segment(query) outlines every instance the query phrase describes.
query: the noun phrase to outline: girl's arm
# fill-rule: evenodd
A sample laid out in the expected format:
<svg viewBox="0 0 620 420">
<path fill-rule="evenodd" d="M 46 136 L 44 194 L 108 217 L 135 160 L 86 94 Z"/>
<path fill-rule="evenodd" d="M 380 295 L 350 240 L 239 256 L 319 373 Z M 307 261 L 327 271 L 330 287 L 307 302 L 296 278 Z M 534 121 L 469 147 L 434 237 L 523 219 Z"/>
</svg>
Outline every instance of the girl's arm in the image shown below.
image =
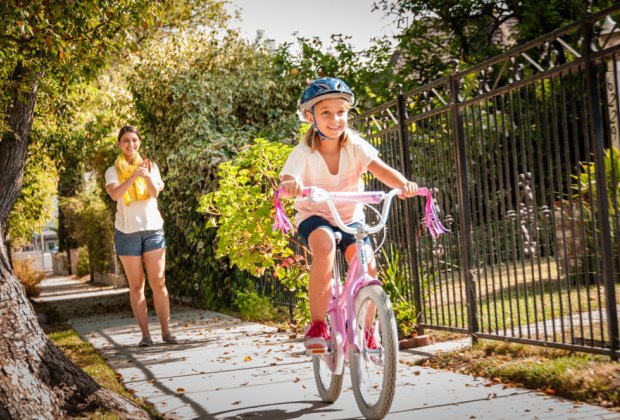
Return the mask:
<svg viewBox="0 0 620 420">
<path fill-rule="evenodd" d="M 408 180 L 398 171 L 388 165 L 379 158 L 377 158 L 368 165 L 368 170 L 378 179 L 390 188 L 400 188 L 404 191 L 402 197 L 411 197 L 416 194 L 418 187 L 416 183 Z"/>
</svg>

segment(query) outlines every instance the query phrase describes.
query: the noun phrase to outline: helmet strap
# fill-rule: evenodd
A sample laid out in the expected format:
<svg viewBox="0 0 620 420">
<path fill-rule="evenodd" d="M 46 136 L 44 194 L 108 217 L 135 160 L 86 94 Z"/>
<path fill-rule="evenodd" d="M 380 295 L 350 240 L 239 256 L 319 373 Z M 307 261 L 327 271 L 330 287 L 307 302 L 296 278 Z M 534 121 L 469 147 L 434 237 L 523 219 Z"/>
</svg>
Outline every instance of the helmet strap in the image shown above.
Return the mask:
<svg viewBox="0 0 620 420">
<path fill-rule="evenodd" d="M 313 105 L 311 109 L 311 112 L 313 120 L 313 127 L 316 132 L 322 140 L 336 140 L 337 138 L 335 137 L 333 138 L 325 136 L 319 129 L 316 122 L 315 114 L 314 110 L 315 106 Z"/>
</svg>

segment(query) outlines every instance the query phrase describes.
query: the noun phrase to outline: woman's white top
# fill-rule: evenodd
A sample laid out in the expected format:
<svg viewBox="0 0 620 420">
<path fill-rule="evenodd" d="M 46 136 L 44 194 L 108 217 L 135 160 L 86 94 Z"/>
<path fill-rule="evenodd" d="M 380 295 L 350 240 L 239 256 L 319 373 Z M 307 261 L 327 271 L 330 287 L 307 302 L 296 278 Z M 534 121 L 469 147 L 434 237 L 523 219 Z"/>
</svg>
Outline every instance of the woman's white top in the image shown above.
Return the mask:
<svg viewBox="0 0 620 420">
<path fill-rule="evenodd" d="M 132 233 L 140 231 L 157 230 L 162 228 L 164 221 L 158 209 L 157 199 L 153 198 L 131 201 L 127 206 L 122 196 L 117 202 L 117 210 L 115 220 L 115 228 L 124 233 Z M 106 187 L 111 184 L 120 184 L 117 172 L 115 166 L 110 166 L 105 173 L 105 177 Z M 157 165 L 153 163 L 151 171 L 151 176 L 155 184 L 160 186 L 160 190 L 163 189 L 163 182 Z"/>
<path fill-rule="evenodd" d="M 370 163 L 378 157 L 379 153 L 375 148 L 357 134 L 352 134 L 349 141 L 341 148 L 337 174 L 331 174 L 325 161 L 318 151 L 314 151 L 304 142 L 296 145 L 289 155 L 279 176 L 289 175 L 302 182 L 304 186 L 314 186 L 322 188 L 328 191 L 351 192 L 365 191 L 362 175 L 366 172 Z M 295 219 L 298 226 L 304 220 L 314 215 L 318 215 L 329 221 L 332 225 L 336 224 L 326 203 L 313 203 L 308 200 L 297 198 L 294 205 L 297 212 Z M 354 203 L 338 203 L 337 207 L 342 219 L 346 223 L 359 222 L 364 220 L 363 205 Z"/>
</svg>

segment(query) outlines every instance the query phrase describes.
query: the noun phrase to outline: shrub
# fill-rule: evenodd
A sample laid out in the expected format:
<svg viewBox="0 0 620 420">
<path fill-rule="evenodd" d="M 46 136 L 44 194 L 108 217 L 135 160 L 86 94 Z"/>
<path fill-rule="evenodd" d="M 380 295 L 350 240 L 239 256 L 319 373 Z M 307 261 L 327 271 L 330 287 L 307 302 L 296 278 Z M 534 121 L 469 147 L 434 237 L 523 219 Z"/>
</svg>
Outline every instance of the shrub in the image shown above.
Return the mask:
<svg viewBox="0 0 620 420">
<path fill-rule="evenodd" d="M 417 316 L 415 306 L 403 295 L 402 290 L 406 289 L 408 274 L 401 260 L 401 253 L 393 247 L 391 245 L 388 249 L 383 249 L 381 257 L 378 262 L 378 277 L 382 281 L 383 287 L 390 298 L 397 323 L 398 333 L 400 339 L 410 337 L 417 329 Z"/>
<path fill-rule="evenodd" d="M 599 211 L 596 175 L 597 168 L 595 162 L 582 162 L 580 173 L 572 178 L 576 179 L 572 187 L 576 192 L 572 198 L 574 203 L 580 203 L 581 207 L 575 205 L 578 210 L 582 209 L 585 233 L 588 243 L 586 249 L 596 250 L 595 240 L 601 236 L 598 223 L 601 216 Z M 609 232 L 611 238 L 612 256 L 615 260 L 616 270 L 620 269 L 620 260 L 618 256 L 620 252 L 620 239 L 617 235 L 620 230 L 620 151 L 614 147 L 605 151 L 603 162 L 607 188 L 606 193 L 608 204 L 607 208 L 610 228 Z M 588 267 L 596 267 L 594 261 L 595 255 L 578 255 L 581 265 Z M 571 208 L 571 203 L 566 201 L 565 208 Z"/>
<path fill-rule="evenodd" d="M 110 212 L 100 194 L 96 185 L 92 183 L 77 195 L 70 197 L 65 197 L 60 200 L 60 206 L 67 219 L 68 236 L 80 245 L 81 262 L 85 265 L 80 272 L 80 255 L 78 259 L 78 275 L 82 276 L 91 273 L 106 273 L 110 271 L 114 253 L 113 248 L 113 222 Z"/>
<path fill-rule="evenodd" d="M 87 246 L 82 246 L 78 248 L 77 267 L 77 273 L 76 273 L 78 277 L 82 277 L 90 273 L 89 264 L 89 255 Z"/>
<path fill-rule="evenodd" d="M 264 139 L 256 139 L 254 145 L 245 149 L 233 160 L 222 164 L 219 171 L 220 189 L 201 197 L 199 211 L 212 215 L 209 226 L 217 227 L 217 248 L 216 257 L 221 258 L 228 257 L 230 264 L 255 276 L 272 275 L 291 290 L 305 291 L 307 283 L 307 268 L 305 259 L 292 250 L 289 236 L 273 230 L 274 213 L 273 198 L 275 189 L 278 184 L 277 175 L 292 147 L 280 143 L 270 142 Z M 292 203 L 287 202 L 283 204 L 292 216 Z"/>
<path fill-rule="evenodd" d="M 39 285 L 44 277 L 43 272 L 32 269 L 32 262 L 28 259 L 26 260 L 13 260 L 13 269 L 16 276 L 24 286 L 28 297 L 37 297 L 40 293 L 40 289 Z"/>
<path fill-rule="evenodd" d="M 274 55 L 259 46 L 245 42 L 231 33 L 223 39 L 197 34 L 179 33 L 146 49 L 129 80 L 143 137 L 145 154 L 159 165 L 166 185 L 160 196 L 159 207 L 162 213 L 168 246 L 166 273 L 171 294 L 191 297 L 194 303 L 218 309 L 233 306 L 234 290 L 243 290 L 251 284 L 248 274 L 231 265 L 226 257 L 216 258 L 216 229 L 206 228 L 207 216 L 197 211 L 200 197 L 219 188 L 218 169 L 221 163 L 229 161 L 247 144 L 257 137 L 277 135 L 282 138 L 296 131 L 299 123 L 295 113 L 301 80 L 283 75 Z"/>
<path fill-rule="evenodd" d="M 269 298 L 264 296 L 260 296 L 254 291 L 235 291 L 235 297 L 234 302 L 236 307 L 239 311 L 242 318 L 255 321 L 272 321 L 275 317 L 274 308 Z"/>
</svg>

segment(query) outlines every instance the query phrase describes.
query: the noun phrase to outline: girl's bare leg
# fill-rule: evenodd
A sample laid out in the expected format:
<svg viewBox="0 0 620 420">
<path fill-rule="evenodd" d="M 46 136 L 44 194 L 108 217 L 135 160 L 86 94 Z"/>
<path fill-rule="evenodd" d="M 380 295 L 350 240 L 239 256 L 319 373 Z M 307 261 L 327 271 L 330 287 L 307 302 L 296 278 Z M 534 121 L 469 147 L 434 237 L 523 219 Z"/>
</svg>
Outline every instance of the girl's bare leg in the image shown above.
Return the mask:
<svg viewBox="0 0 620 420">
<path fill-rule="evenodd" d="M 161 326 L 162 337 L 166 337 L 169 333 L 170 310 L 169 301 L 169 295 L 165 283 L 165 249 L 161 248 L 144 253 L 144 258 L 148 281 L 153 293 L 154 306 Z"/>
<path fill-rule="evenodd" d="M 324 321 L 329 301 L 333 262 L 336 248 L 333 234 L 325 229 L 320 228 L 313 231 L 308 238 L 309 247 L 312 253 L 312 263 L 309 274 L 308 294 L 310 310 L 311 321 Z"/>
<path fill-rule="evenodd" d="M 141 256 L 119 256 L 129 283 L 130 297 L 131 307 L 143 337 L 150 336 L 148 324 L 148 312 L 146 300 L 144 293 L 145 282 Z"/>
</svg>

